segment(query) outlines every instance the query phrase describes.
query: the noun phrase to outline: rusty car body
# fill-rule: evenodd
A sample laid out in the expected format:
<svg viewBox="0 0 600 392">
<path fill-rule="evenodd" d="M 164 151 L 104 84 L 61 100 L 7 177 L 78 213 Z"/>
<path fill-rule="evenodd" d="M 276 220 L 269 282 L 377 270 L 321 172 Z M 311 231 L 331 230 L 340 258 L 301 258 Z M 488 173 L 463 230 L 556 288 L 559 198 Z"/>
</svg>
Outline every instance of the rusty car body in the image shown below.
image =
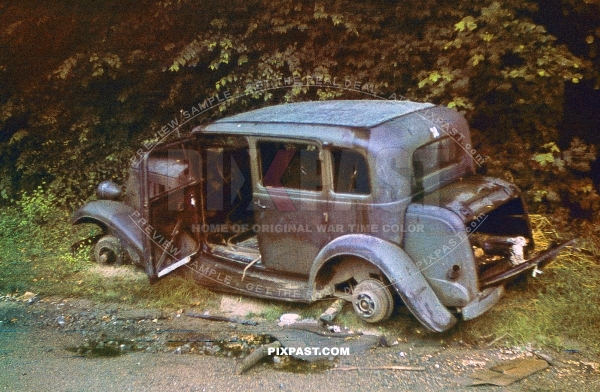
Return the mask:
<svg viewBox="0 0 600 392">
<path fill-rule="evenodd" d="M 73 223 L 97 223 L 104 231 L 94 250 L 97 262 L 121 262 L 125 254 L 154 280 L 186 264 L 201 285 L 217 290 L 280 300 L 307 302 L 338 296 L 352 302 L 355 312 L 367 322 L 378 322 L 390 317 L 395 304 L 402 302 L 423 325 L 433 331 L 446 331 L 460 319 L 472 319 L 484 313 L 502 297 L 505 283 L 527 272 L 535 272 L 552 259 L 567 243 L 536 251 L 530 222 L 518 188 L 504 180 L 476 175 L 475 165 L 480 158 L 471 145 L 469 129 L 463 116 L 453 110 L 427 103 L 370 100 L 307 102 L 272 106 L 224 118 L 209 125 L 195 128 L 190 136 L 156 147 L 132 166 L 124 197 L 114 183 L 102 183 L 98 190 L 99 200 L 90 202 L 75 213 Z"/>
</svg>

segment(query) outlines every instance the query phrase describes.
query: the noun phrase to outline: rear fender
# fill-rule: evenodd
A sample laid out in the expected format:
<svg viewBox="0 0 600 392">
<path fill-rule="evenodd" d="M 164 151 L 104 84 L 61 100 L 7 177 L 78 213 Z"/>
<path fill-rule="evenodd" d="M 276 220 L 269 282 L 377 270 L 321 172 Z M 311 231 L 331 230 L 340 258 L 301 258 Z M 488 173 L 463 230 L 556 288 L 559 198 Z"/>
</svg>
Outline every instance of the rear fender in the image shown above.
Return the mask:
<svg viewBox="0 0 600 392">
<path fill-rule="evenodd" d="M 419 321 L 430 330 L 440 332 L 448 330 L 456 323 L 456 319 L 440 301 L 412 259 L 400 247 L 381 239 L 363 234 L 351 234 L 336 238 L 320 251 L 311 269 L 309 280 L 313 293 L 316 293 L 316 279 L 323 266 L 333 258 L 340 256 L 355 256 L 367 261 L 380 270 L 390 282 L 406 306 Z"/>
</svg>

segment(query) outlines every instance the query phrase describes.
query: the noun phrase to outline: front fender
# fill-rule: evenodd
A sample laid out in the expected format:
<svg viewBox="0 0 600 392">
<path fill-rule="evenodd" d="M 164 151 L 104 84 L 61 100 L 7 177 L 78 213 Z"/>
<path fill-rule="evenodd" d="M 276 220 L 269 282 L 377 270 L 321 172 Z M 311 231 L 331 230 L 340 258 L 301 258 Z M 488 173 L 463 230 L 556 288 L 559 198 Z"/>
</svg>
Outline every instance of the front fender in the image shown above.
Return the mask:
<svg viewBox="0 0 600 392">
<path fill-rule="evenodd" d="M 335 256 L 356 256 L 368 261 L 380 270 L 392 284 L 406 306 L 419 321 L 430 330 L 440 332 L 450 329 L 457 321 L 456 319 L 440 301 L 412 259 L 398 246 L 382 239 L 363 234 L 349 234 L 335 239 L 319 252 L 310 272 L 309 281 L 314 291 L 317 274 L 323 266 Z"/>
<path fill-rule="evenodd" d="M 114 201 L 104 200 L 90 202 L 75 212 L 72 219 L 72 224 L 91 223 L 97 224 L 102 227 L 103 231 L 107 234 L 113 235 L 120 239 L 134 260 L 136 260 L 135 256 L 130 253 L 134 250 L 139 256 L 143 256 L 143 234 L 135 218 L 141 215 L 131 207 L 123 203 Z"/>
</svg>

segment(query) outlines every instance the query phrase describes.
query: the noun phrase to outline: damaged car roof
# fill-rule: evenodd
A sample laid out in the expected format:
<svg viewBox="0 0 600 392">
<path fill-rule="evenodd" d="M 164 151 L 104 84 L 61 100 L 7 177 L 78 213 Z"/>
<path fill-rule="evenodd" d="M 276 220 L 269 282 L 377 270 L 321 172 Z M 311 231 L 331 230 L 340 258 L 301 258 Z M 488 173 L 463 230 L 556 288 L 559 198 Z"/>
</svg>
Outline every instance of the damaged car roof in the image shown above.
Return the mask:
<svg viewBox="0 0 600 392">
<path fill-rule="evenodd" d="M 229 117 L 217 121 L 214 123 L 234 123 L 249 122 L 311 124 L 348 127 L 368 128 L 407 114 L 435 106 L 430 103 L 422 103 L 407 101 L 352 100 L 341 100 L 339 101 L 326 101 L 304 102 L 272 106 L 254 110 Z"/>
<path fill-rule="evenodd" d="M 303 102 L 272 106 L 254 110 L 224 118 L 205 126 L 198 126 L 191 133 L 196 134 L 220 133 L 274 137 L 312 139 L 342 147 L 357 147 L 369 149 L 373 151 L 392 146 L 413 149 L 436 138 L 429 129 L 436 124 L 423 113 L 429 109 L 438 117 L 445 118 L 448 123 L 459 120 L 459 114 L 453 110 L 432 104 L 407 101 L 365 100 L 342 100 L 331 101 Z"/>
</svg>

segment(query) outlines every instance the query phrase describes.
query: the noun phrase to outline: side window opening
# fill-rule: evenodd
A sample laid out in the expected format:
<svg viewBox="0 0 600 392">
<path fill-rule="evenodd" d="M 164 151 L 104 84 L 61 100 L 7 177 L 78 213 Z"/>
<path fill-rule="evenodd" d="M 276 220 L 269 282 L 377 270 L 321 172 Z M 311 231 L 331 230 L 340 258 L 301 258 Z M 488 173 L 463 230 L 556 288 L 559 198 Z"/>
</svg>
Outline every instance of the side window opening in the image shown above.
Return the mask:
<svg viewBox="0 0 600 392">
<path fill-rule="evenodd" d="M 368 166 L 365 157 L 358 152 L 353 150 L 341 148 L 333 148 L 331 151 L 333 159 L 333 171 L 334 191 L 337 193 L 347 193 L 352 194 L 367 195 L 371 193 L 370 180 L 368 170 Z"/>
<path fill-rule="evenodd" d="M 413 154 L 414 191 L 415 195 L 421 194 L 427 186 L 438 185 L 444 180 L 442 174 L 443 170 L 455 164 L 460 162 L 461 157 L 460 150 L 456 142 L 451 137 L 445 137 L 424 145 L 415 150 Z M 435 178 L 429 178 L 430 175 Z M 438 184 L 434 184 L 437 180 Z"/>
<path fill-rule="evenodd" d="M 311 191 L 322 191 L 321 163 L 318 147 L 312 144 L 263 141 L 258 143 L 258 148 L 260 156 L 261 177 L 262 185 L 266 187 L 272 187 L 296 189 Z"/>
</svg>

